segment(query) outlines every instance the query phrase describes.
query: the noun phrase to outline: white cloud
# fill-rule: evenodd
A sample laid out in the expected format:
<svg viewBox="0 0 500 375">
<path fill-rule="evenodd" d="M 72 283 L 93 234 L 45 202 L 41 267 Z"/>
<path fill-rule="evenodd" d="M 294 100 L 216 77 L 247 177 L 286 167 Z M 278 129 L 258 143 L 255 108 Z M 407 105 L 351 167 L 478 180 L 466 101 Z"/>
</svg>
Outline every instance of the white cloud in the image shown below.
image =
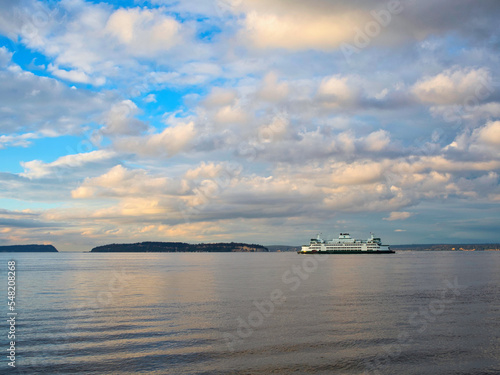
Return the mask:
<svg viewBox="0 0 500 375">
<path fill-rule="evenodd" d="M 82 131 L 81 127 L 96 119 L 100 113 L 113 104 L 116 100 L 113 94 L 104 92 L 96 93 L 82 89 L 74 90 L 62 83 L 52 78 L 38 76 L 30 72 L 22 70 L 19 66 L 12 64 L 6 69 L 0 71 L 0 79 L 2 83 L 0 87 L 0 130 L 7 134 L 31 131 L 51 131 L 59 134 L 78 133 Z"/>
<path fill-rule="evenodd" d="M 424 40 L 428 37 L 450 33 L 457 33 L 470 37 L 479 39 L 495 25 L 493 14 L 497 12 L 494 2 L 490 2 L 482 8 L 472 12 L 466 3 L 458 4 L 450 0 L 442 1 L 438 3 L 422 2 L 418 3 L 399 1 L 375 2 L 368 0 L 352 2 L 339 2 L 320 0 L 312 0 L 306 3 L 296 0 L 240 0 L 227 2 L 229 11 L 235 14 L 244 16 L 244 28 L 242 33 L 256 48 L 277 48 L 295 51 L 316 49 L 328 51 L 337 49 L 345 43 L 360 49 L 370 46 L 399 46 L 404 43 Z M 429 17 L 429 14 L 444 14 L 452 12 L 452 17 Z"/>
<path fill-rule="evenodd" d="M 167 127 L 160 133 L 151 134 L 140 136 L 121 138 L 116 139 L 114 143 L 114 148 L 120 152 L 133 153 L 144 156 L 153 156 L 157 157 L 166 156 L 172 156 L 181 152 L 187 151 L 192 145 L 196 135 L 194 122 L 188 122 L 184 123 L 181 122 Z"/>
<path fill-rule="evenodd" d="M 220 65 L 214 63 L 206 62 L 189 62 L 182 65 L 178 71 L 185 74 L 197 76 L 217 77 L 223 74 Z"/>
<path fill-rule="evenodd" d="M 108 161 L 116 156 L 115 152 L 103 150 L 99 150 L 90 152 L 63 156 L 50 163 L 46 163 L 39 160 L 34 160 L 21 163 L 25 171 L 19 175 L 32 179 L 37 179 L 53 175 L 64 169 L 76 169 L 88 164 L 97 164 L 104 161 Z"/>
<path fill-rule="evenodd" d="M 146 103 L 156 103 L 157 101 L 155 94 L 150 94 L 148 95 L 142 100 Z"/>
<path fill-rule="evenodd" d="M 403 220 L 408 219 L 412 214 L 413 213 L 407 212 L 391 212 L 389 217 L 383 219 L 388 221 Z"/>
<path fill-rule="evenodd" d="M 181 25 L 174 19 L 162 14 L 156 10 L 149 10 L 137 8 L 129 9 L 120 8 L 111 14 L 106 24 L 105 31 L 115 37 L 120 43 L 126 47 L 128 53 L 134 56 L 153 56 L 160 52 L 168 50 L 181 41 L 180 33 Z"/>
<path fill-rule="evenodd" d="M 483 159 L 489 159 L 482 162 L 484 164 L 490 164 L 490 170 L 494 170 L 498 168 L 496 165 L 500 162 L 500 121 L 488 121 L 485 125 L 477 128 L 471 132 L 465 131 L 461 134 L 457 136 L 454 142 L 447 146 L 447 149 L 452 150 L 459 150 L 468 152 L 470 154 Z"/>
<path fill-rule="evenodd" d="M 48 69 L 53 75 L 57 77 L 67 81 L 79 83 L 92 84 L 96 86 L 100 86 L 105 84 L 106 80 L 104 77 L 100 77 L 92 78 L 84 72 L 80 70 L 68 70 L 60 69 L 49 63 Z"/>
<path fill-rule="evenodd" d="M 233 104 L 237 96 L 236 90 L 218 87 L 214 87 L 211 91 L 209 95 L 203 100 L 203 105 L 209 108 L 220 107 Z"/>
<path fill-rule="evenodd" d="M 318 95 L 322 98 L 330 105 L 336 106 L 350 104 L 356 99 L 357 95 L 356 90 L 351 87 L 348 83 L 348 77 L 342 77 L 337 75 L 337 76 L 328 77 L 322 80 L 318 90 Z"/>
<path fill-rule="evenodd" d="M 262 48 L 283 48 L 292 50 L 313 49 L 329 50 L 337 48 L 342 43 L 348 41 L 353 37 L 353 28 L 369 19 L 366 15 L 355 10 L 340 14 L 328 14 L 320 15 L 309 12 L 294 12 L 291 6 L 292 12 L 275 13 L 269 12 L 251 11 L 246 14 L 244 36 L 250 40 L 255 47 Z"/>
<path fill-rule="evenodd" d="M 209 163 L 203 162 L 194 168 L 190 169 L 186 172 L 184 176 L 187 180 L 204 179 L 214 179 L 222 176 L 226 177 L 229 175 L 234 175 L 239 173 L 239 168 L 230 165 L 226 163 L 215 164 L 214 162 Z"/>
<path fill-rule="evenodd" d="M 28 0 L 23 7 L 14 5 L 1 17 L 3 22 L 5 18 L 13 18 L 9 23 L 9 35 L 14 39 L 19 38 L 28 48 L 37 51 L 52 59 L 49 69 L 53 76 L 73 82 L 91 84 L 97 86 L 105 84 L 106 80 L 140 80 L 145 66 L 141 59 L 149 60 L 161 58 L 168 55 L 181 55 L 178 46 L 194 42 L 190 31 L 174 18 L 167 14 L 164 7 L 151 9 L 141 8 L 122 8 L 116 9 L 105 3 L 89 3 L 81 0 L 63 1 L 54 5 Z"/>
<path fill-rule="evenodd" d="M 236 104 L 235 106 L 228 105 L 220 108 L 216 115 L 214 116 L 214 120 L 219 124 L 227 125 L 228 124 L 241 124 L 246 122 L 247 116 L 245 112 L 241 107 Z"/>
<path fill-rule="evenodd" d="M 419 100 L 426 103 L 431 103 L 444 105 L 455 104 L 470 105 L 467 101 L 475 101 L 482 100 L 491 86 L 491 75 L 487 69 L 483 68 L 478 69 L 454 67 L 453 69 L 448 69 L 433 77 L 429 77 L 419 81 L 413 86 L 412 90 Z"/>
<path fill-rule="evenodd" d="M 144 77 L 138 77 L 139 87 L 134 87 L 139 93 L 143 90 L 160 90 L 166 87 L 191 86 L 206 84 L 217 77 L 206 72 L 186 71 L 181 71 L 184 69 L 180 69 L 175 71 L 153 71 L 149 73 Z"/>
<path fill-rule="evenodd" d="M 148 126 L 134 116 L 139 114 L 140 112 L 135 103 L 130 100 L 124 100 L 119 103 L 114 104 L 108 112 L 104 116 L 103 121 L 105 125 L 101 130 L 102 134 L 115 136 L 120 135 L 138 135 L 147 130 Z"/>
<path fill-rule="evenodd" d="M 482 142 L 487 145 L 494 146 L 500 146 L 500 121 L 491 121 L 481 128 L 477 130 L 478 140 Z"/>
<path fill-rule="evenodd" d="M 0 66 L 1 68 L 5 67 L 11 62 L 12 54 L 12 53 L 7 50 L 8 49 L 4 47 L 0 47 Z"/>
<path fill-rule="evenodd" d="M 279 82 L 277 73 L 271 72 L 266 75 L 263 79 L 262 86 L 258 92 L 257 96 L 266 101 L 271 102 L 276 102 L 283 101 L 288 96 L 289 92 L 289 87 L 287 82 Z"/>
<path fill-rule="evenodd" d="M 373 151 L 375 152 L 384 150 L 388 146 L 390 142 L 390 135 L 387 131 L 383 130 L 379 130 L 369 134 L 363 141 L 365 149 L 369 151 Z"/>
<path fill-rule="evenodd" d="M 258 130 L 258 139 L 260 143 L 268 143 L 272 142 L 275 143 L 280 140 L 286 137 L 289 133 L 291 129 L 290 128 L 289 119 L 286 114 L 282 113 L 274 116 L 270 123 L 261 126 Z"/>
<path fill-rule="evenodd" d="M 5 135 L 0 135 L 0 150 L 9 146 L 26 147 L 32 144 L 30 140 L 40 138 L 42 134 L 32 133 L 27 133 L 23 134 Z"/>
<path fill-rule="evenodd" d="M 360 185 L 373 183 L 381 179 L 383 170 L 383 166 L 378 163 L 371 162 L 359 163 L 350 163 L 352 164 L 342 163 L 335 164 L 331 177 L 333 183 L 340 185 Z"/>
<path fill-rule="evenodd" d="M 485 124 L 474 129 L 466 129 L 459 133 L 452 142 L 442 149 L 449 153 L 461 152 L 477 160 L 453 163 L 453 161 L 445 161 L 441 159 L 435 159 L 437 165 L 440 167 L 446 164 L 450 165 L 454 164 L 457 169 L 470 170 L 493 170 L 497 169 L 500 162 L 500 150 L 498 146 L 500 145 L 500 121 L 489 121 Z"/>
<path fill-rule="evenodd" d="M 143 169 L 129 170 L 121 165 L 116 165 L 103 175 L 96 177 L 88 178 L 76 189 L 71 192 L 72 198 L 83 199 L 106 196 L 111 197 L 139 197 L 143 195 L 154 196 L 160 193 L 164 194 L 172 190 L 173 183 L 167 177 L 161 176 L 151 176 Z"/>
</svg>

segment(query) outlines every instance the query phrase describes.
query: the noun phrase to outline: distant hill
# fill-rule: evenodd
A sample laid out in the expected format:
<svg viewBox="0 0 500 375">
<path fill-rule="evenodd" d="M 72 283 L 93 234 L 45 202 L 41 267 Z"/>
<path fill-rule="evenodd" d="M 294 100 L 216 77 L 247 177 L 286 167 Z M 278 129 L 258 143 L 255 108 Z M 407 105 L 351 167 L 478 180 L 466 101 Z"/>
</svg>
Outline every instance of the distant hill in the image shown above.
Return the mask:
<svg viewBox="0 0 500 375">
<path fill-rule="evenodd" d="M 43 245 L 31 244 L 29 245 L 16 245 L 4 246 L 0 246 L 0 252 L 58 252 L 58 250 L 52 245 Z"/>
<path fill-rule="evenodd" d="M 301 246 L 297 246 L 281 245 L 270 245 L 266 246 L 269 250 L 271 252 L 296 252 L 300 250 L 301 250 Z"/>
<path fill-rule="evenodd" d="M 227 243 L 191 244 L 179 242 L 141 242 L 143 243 L 123 244 L 110 244 L 93 248 L 90 252 L 269 252 L 268 248 L 257 244 L 233 243 L 235 242 Z"/>
<path fill-rule="evenodd" d="M 481 251 L 500 250 L 500 244 L 411 244 L 409 245 L 391 245 L 390 248 L 394 250 L 402 250 L 425 251 Z"/>
</svg>

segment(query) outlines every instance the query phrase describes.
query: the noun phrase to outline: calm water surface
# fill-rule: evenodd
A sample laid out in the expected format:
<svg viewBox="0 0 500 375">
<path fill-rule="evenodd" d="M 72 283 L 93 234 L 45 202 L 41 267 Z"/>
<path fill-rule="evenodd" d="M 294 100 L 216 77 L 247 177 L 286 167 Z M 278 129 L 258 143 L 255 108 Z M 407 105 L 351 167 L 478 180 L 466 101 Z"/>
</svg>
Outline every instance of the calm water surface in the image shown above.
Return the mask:
<svg viewBox="0 0 500 375">
<path fill-rule="evenodd" d="M 500 252 L 439 252 L 433 253 L 401 252 L 393 255 L 330 255 L 322 259 L 291 253 L 98 254 L 92 253 L 0 254 L 2 293 L 1 314 L 7 317 L 7 260 L 14 259 L 17 264 L 17 372 L 33 374 L 500 374 Z M 6 353 L 8 324 L 4 322 L 1 338 L 2 350 Z M 2 355 L 0 373 L 16 373 L 7 366 L 7 360 Z"/>
</svg>

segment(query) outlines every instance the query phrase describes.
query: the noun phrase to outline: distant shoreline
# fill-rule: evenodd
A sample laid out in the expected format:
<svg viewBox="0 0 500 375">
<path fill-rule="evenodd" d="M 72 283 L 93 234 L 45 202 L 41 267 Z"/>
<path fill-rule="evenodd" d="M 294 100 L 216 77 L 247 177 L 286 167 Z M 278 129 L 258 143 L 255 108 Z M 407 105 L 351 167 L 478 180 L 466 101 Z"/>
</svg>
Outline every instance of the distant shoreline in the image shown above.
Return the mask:
<svg viewBox="0 0 500 375">
<path fill-rule="evenodd" d="M 30 244 L 28 245 L 14 245 L 0 246 L 0 252 L 54 252 L 58 252 L 58 250 L 52 245 L 46 245 Z"/>
<path fill-rule="evenodd" d="M 301 250 L 301 246 L 283 245 L 269 245 L 265 246 L 256 244 L 236 243 L 232 242 L 226 243 L 211 243 L 191 244 L 180 242 L 146 242 L 137 243 L 109 244 L 95 247 L 88 251 L 61 251 L 64 252 L 92 253 L 125 252 L 143 253 L 146 252 L 180 252 L 184 253 L 219 252 L 294 252 Z M 401 251 L 424 251 L 428 252 L 443 251 L 469 252 L 470 251 L 500 251 L 500 244 L 496 243 L 492 244 L 420 244 L 390 245 L 392 250 Z M 23 253 L 60 252 L 52 245 L 28 244 L 30 245 L 6 245 L 0 246 L 0 253 L 4 252 L 13 253 Z"/>
<path fill-rule="evenodd" d="M 396 250 L 430 251 L 500 251 L 500 244 L 422 244 L 412 244 L 408 245 L 390 245 L 391 249 Z"/>
</svg>

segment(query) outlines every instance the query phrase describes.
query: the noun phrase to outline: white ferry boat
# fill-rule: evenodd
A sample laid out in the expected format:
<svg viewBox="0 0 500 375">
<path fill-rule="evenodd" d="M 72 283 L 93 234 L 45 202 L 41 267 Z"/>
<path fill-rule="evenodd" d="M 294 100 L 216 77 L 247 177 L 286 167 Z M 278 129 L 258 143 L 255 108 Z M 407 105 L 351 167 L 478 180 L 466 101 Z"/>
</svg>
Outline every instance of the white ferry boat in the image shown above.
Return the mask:
<svg viewBox="0 0 500 375">
<path fill-rule="evenodd" d="M 326 240 L 321 239 L 319 233 L 316 239 L 311 239 L 309 246 L 304 244 L 298 254 L 312 254 L 316 253 L 325 254 L 351 254 L 355 253 L 372 254 L 396 253 L 387 245 L 383 245 L 380 238 L 374 237 L 373 233 L 368 240 L 360 240 L 352 238 L 348 233 L 340 233 L 338 239 Z"/>
</svg>

